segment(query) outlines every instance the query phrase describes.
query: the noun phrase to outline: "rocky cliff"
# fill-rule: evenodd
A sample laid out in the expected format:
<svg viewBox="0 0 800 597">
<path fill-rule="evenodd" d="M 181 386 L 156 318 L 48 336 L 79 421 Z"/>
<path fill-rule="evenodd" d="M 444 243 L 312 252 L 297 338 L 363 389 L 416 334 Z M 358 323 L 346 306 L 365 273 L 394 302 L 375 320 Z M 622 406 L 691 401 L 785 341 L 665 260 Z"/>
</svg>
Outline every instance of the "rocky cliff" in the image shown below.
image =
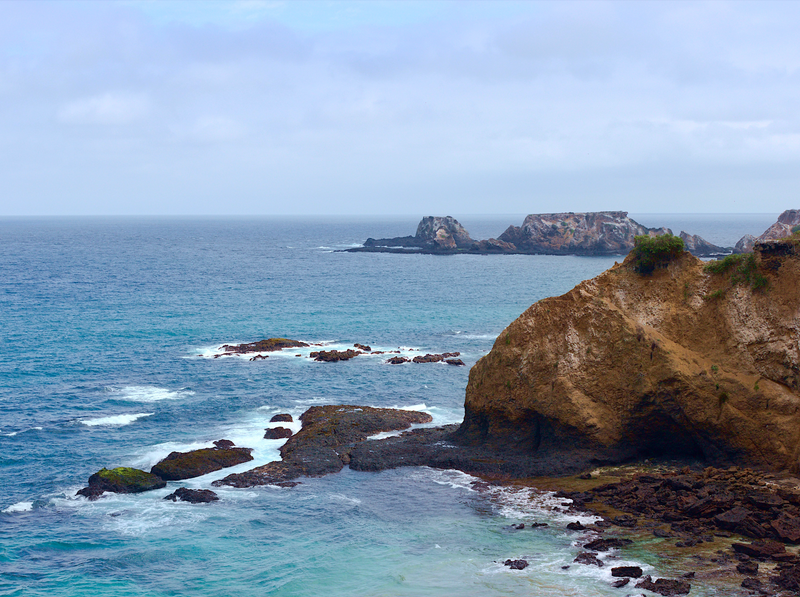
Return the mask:
<svg viewBox="0 0 800 597">
<path fill-rule="evenodd" d="M 711 268 L 687 252 L 647 277 L 633 271 L 633 254 L 600 276 L 582 283 L 563 296 L 545 299 L 532 306 L 499 335 L 490 353 L 477 362 L 470 373 L 465 402 L 465 419 L 456 436 L 462 441 L 477 445 L 514 446 L 537 457 L 545 453 L 582 451 L 598 462 L 617 462 L 651 455 L 700 457 L 711 463 L 749 464 L 770 469 L 799 471 L 800 443 L 800 241 L 787 240 L 757 245 L 752 256 L 733 256 Z"/>
<path fill-rule="evenodd" d="M 739 240 L 734 248 L 734 253 L 743 253 L 752 251 L 755 243 L 780 239 L 785 238 L 791 235 L 794 229 L 800 226 L 800 210 L 794 209 L 783 211 L 776 223 L 769 227 L 763 234 L 758 237 L 750 235 L 745 235 Z"/>
<path fill-rule="evenodd" d="M 665 228 L 647 228 L 630 219 L 624 211 L 603 212 L 534 214 L 527 215 L 521 227 L 510 226 L 497 240 L 512 244 L 521 252 L 548 254 L 607 255 L 628 253 L 634 245 L 634 237 L 638 235 L 658 235 L 672 232 Z"/>
</svg>

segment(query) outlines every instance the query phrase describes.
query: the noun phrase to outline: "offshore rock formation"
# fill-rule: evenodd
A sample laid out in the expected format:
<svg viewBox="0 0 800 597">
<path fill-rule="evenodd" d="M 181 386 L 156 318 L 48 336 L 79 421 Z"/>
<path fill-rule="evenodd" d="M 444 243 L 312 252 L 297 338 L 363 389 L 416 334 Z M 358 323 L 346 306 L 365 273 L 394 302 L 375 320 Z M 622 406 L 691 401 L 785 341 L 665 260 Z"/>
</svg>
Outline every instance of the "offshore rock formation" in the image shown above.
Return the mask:
<svg viewBox="0 0 800 597">
<path fill-rule="evenodd" d="M 605 212 L 533 214 L 526 217 L 521 227 L 511 226 L 497 239 L 514 245 L 518 251 L 528 253 L 586 255 L 603 255 L 626 254 L 633 248 L 635 236 L 640 235 L 654 236 L 672 232 L 665 228 L 647 228 L 630 219 L 625 211 Z"/>
<path fill-rule="evenodd" d="M 80 495 L 93 500 L 101 496 L 104 492 L 123 493 L 137 493 L 165 487 L 167 482 L 157 476 L 131 467 L 119 467 L 112 469 L 104 468 L 90 476 L 88 480 L 88 486 L 78 491 L 76 495 Z"/>
<path fill-rule="evenodd" d="M 584 454 L 596 462 L 616 462 L 653 455 L 700 457 L 713 464 L 737 463 L 775 470 L 800 471 L 800 240 L 757 244 L 749 279 L 767 282 L 766 289 L 755 290 L 742 282 L 742 271 L 711 274 L 700 260 L 685 252 L 667 266 L 645 277 L 632 270 L 632 256 L 594 279 L 585 281 L 563 296 L 545 299 L 532 306 L 500 334 L 491 351 L 472 368 L 466 392 L 465 419 L 455 438 L 474 445 L 513 447 L 533 455 L 565 453 Z"/>
<path fill-rule="evenodd" d="M 470 237 L 468 233 L 459 222 L 450 216 L 442 217 L 427 216 L 423 218 L 418 226 L 415 236 L 411 236 L 382 239 L 376 239 L 370 238 L 365 241 L 364 247 L 397 247 L 425 249 L 429 251 L 453 251 L 457 249 L 465 249 L 471 247 L 474 242 Z"/>
<path fill-rule="evenodd" d="M 510 226 L 498 239 L 492 238 L 473 242 L 465 229 L 454 218 L 425 217 L 419 224 L 416 235 L 384 239 L 367 239 L 362 247 L 346 250 L 350 252 L 385 252 L 406 253 L 410 252 L 442 254 L 464 253 L 483 254 L 625 255 L 634 247 L 634 236 L 641 235 L 655 236 L 672 232 L 666 228 L 647 228 L 630 219 L 624 211 L 602 212 L 534 214 L 527 216 L 521 226 Z M 698 236 L 680 232 L 689 252 L 698 256 L 715 256 L 729 254 L 731 249 L 715 246 Z"/>
<path fill-rule="evenodd" d="M 737 243 L 734 248 L 734 253 L 742 253 L 751 252 L 755 244 L 758 242 L 777 240 L 791 236 L 793 232 L 800 224 L 800 210 L 796 209 L 791 209 L 783 212 L 779 217 L 776 223 L 769 227 L 763 234 L 758 237 L 747 235 L 743 236 Z"/>
</svg>

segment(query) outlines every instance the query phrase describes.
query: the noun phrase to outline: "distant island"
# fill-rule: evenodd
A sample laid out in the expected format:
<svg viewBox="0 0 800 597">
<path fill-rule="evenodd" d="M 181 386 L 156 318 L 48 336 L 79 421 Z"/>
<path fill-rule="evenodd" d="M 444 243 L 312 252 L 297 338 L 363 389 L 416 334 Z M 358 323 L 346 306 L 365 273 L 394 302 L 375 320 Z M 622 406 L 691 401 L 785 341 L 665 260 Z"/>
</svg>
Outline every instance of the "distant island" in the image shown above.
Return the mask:
<svg viewBox="0 0 800 597">
<path fill-rule="evenodd" d="M 641 235 L 656 236 L 673 233 L 669 228 L 648 228 L 628 217 L 628 212 L 619 211 L 576 213 L 570 212 L 527 215 L 521 226 L 510 225 L 499 237 L 476 241 L 472 239 L 466 229 L 453 217 L 422 217 L 415 235 L 380 239 L 368 238 L 362 247 L 350 248 L 346 252 L 375 252 L 441 254 L 527 254 L 601 256 L 626 255 L 634 247 L 634 238 Z M 711 257 L 752 251 L 755 242 L 786 237 L 800 224 L 800 210 L 787 210 L 779 217 L 778 221 L 760 236 L 745 235 L 734 247 L 719 247 L 698 236 L 682 231 L 678 236 L 683 240 L 686 250 L 698 257 Z"/>
</svg>

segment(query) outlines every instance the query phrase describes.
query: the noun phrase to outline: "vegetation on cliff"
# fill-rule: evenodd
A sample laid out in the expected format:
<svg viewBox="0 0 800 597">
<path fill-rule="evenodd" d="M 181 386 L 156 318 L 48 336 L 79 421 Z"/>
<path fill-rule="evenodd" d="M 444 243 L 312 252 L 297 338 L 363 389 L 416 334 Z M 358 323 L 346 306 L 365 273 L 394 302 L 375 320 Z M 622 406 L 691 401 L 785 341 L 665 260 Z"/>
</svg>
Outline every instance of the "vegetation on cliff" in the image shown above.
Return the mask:
<svg viewBox="0 0 800 597">
<path fill-rule="evenodd" d="M 631 265 L 634 270 L 642 274 L 650 274 L 657 268 L 664 268 L 684 251 L 684 240 L 669 233 L 657 236 L 639 235 L 634 237 L 634 246 L 631 252 Z"/>
</svg>

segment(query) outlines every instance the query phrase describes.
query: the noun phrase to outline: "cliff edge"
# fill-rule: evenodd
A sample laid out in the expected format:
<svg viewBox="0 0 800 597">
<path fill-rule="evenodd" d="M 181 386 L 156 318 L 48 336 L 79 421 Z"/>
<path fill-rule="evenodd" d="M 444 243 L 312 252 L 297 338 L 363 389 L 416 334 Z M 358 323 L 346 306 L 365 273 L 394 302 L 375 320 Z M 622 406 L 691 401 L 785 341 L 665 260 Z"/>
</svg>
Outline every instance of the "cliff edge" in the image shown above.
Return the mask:
<svg viewBox="0 0 800 597">
<path fill-rule="evenodd" d="M 563 296 L 545 299 L 533 305 L 499 335 L 491 351 L 471 369 L 465 399 L 465 418 L 455 437 L 466 444 L 513 447 L 531 454 L 583 452 L 597 462 L 616 462 L 651 456 L 702 458 L 711 464 L 747 464 L 773 470 L 800 471 L 800 239 L 757 244 L 750 256 L 732 256 L 710 267 L 686 251 L 648 276 L 636 272 L 634 253 L 598 277 L 581 283 Z"/>
</svg>

